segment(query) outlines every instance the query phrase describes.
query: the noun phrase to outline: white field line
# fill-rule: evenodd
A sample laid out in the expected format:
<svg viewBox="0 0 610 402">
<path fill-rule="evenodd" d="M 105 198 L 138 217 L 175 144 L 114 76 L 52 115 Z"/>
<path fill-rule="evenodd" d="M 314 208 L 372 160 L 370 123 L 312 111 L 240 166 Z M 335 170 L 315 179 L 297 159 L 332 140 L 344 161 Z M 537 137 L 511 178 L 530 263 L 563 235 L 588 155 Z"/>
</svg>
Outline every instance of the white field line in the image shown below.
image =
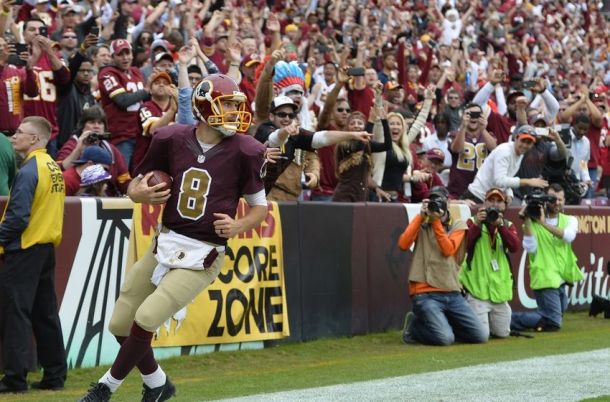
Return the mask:
<svg viewBox="0 0 610 402">
<path fill-rule="evenodd" d="M 230 399 L 226 401 L 282 401 L 462 401 L 501 402 L 514 401 L 518 402 L 543 401 L 574 401 L 610 394 L 610 348 L 586 352 L 534 358 L 500 363 L 479 365 L 455 369 L 376 380 L 282 392 Z"/>
</svg>

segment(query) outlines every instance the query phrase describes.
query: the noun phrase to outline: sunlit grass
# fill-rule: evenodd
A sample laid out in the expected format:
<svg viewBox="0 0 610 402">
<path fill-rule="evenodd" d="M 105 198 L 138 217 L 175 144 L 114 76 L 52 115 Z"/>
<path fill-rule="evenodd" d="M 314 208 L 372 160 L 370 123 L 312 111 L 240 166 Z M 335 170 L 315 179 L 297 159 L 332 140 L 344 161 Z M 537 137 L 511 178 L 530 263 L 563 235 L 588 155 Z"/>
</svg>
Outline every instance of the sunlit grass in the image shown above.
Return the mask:
<svg viewBox="0 0 610 402">
<path fill-rule="evenodd" d="M 402 343 L 400 333 L 396 331 L 349 338 L 327 339 L 297 344 L 287 344 L 261 350 L 213 353 L 205 356 L 180 357 L 162 361 L 162 366 L 177 386 L 178 392 L 175 401 L 198 401 L 368 380 L 441 370 L 478 364 L 515 360 L 531 357 L 578 352 L 610 347 L 610 320 L 589 318 L 586 313 L 569 313 L 565 318 L 564 328 L 560 332 L 534 334 L 533 339 L 519 337 L 492 341 L 484 345 L 472 345 L 462 344 L 446 347 L 408 346 Z M 0 401 L 75 401 L 86 392 L 90 382 L 96 381 L 106 371 L 107 367 L 70 370 L 66 390 L 61 392 L 32 391 L 28 394 L 0 397 Z M 141 377 L 134 370 L 111 401 L 140 401 Z M 596 402 L 610 400 L 597 398 Z M 40 376 L 32 375 L 31 381 Z"/>
</svg>

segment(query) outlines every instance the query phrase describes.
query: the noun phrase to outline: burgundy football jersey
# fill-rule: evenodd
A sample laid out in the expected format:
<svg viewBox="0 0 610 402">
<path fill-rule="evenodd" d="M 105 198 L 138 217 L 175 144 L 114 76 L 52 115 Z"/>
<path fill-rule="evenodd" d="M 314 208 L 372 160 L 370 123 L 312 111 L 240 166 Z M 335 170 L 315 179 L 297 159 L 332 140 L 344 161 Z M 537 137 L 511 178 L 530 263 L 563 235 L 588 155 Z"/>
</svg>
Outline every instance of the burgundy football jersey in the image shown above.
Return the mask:
<svg viewBox="0 0 610 402">
<path fill-rule="evenodd" d="M 57 86 L 67 85 L 70 81 L 70 73 L 67 67 L 63 66 L 60 70 L 52 71 L 52 65 L 47 54 L 43 53 L 36 64 L 33 69 L 37 79 L 39 90 L 39 95 L 32 97 L 25 95 L 23 105 L 24 116 L 41 116 L 47 119 L 52 125 L 53 129 L 51 139 L 54 139 L 58 133 L 57 114 L 56 110 L 57 106 Z"/>
<path fill-rule="evenodd" d="M 143 159 L 150 145 L 152 139 L 152 135 L 149 131 L 152 124 L 163 116 L 163 111 L 159 105 L 152 100 L 143 103 L 139 111 L 140 129 L 136 137 L 135 147 L 132 159 L 132 167 L 138 166 Z"/>
<path fill-rule="evenodd" d="M 129 71 L 125 72 L 114 66 L 106 66 L 101 69 L 98 75 L 99 88 L 101 97 L 100 101 L 107 116 L 108 125 L 108 129 L 112 136 L 111 143 L 116 144 L 135 137 L 140 129 L 139 111 L 141 106 L 140 101 L 131 105 L 125 110 L 121 109 L 117 104 L 112 101 L 113 97 L 122 93 L 134 93 L 145 88 L 142 75 L 139 69 L 135 67 L 131 67 Z"/>
<path fill-rule="evenodd" d="M 135 170 L 135 174 L 145 174 L 153 170 L 161 170 L 171 175 L 173 179 L 171 194 L 163 212 L 162 223 L 168 228 L 188 237 L 216 244 L 225 245 L 227 240 L 216 235 L 213 223 L 216 219 L 212 213 L 224 213 L 234 218 L 240 197 L 245 194 L 254 194 L 264 189 L 262 177 L 264 172 L 265 158 L 264 159 L 265 146 L 248 135 L 236 135 L 226 138 L 204 153 L 195 135 L 196 126 L 175 124 L 158 130 L 152 139 L 149 149 L 140 165 Z"/>
<path fill-rule="evenodd" d="M 452 165 L 450 169 L 448 188 L 450 195 L 454 198 L 460 198 L 467 188 L 474 180 L 475 176 L 489 152 L 487 147 L 483 141 L 478 141 L 471 138 L 465 138 L 464 148 L 460 154 L 452 152 Z M 453 139 L 456 132 L 452 132 L 449 137 Z"/>
<path fill-rule="evenodd" d="M 18 68 L 12 65 L 6 64 L 0 67 L 0 131 L 5 131 L 9 133 L 13 133 L 19 125 L 23 117 L 23 96 L 27 93 L 35 97 L 38 92 L 35 73 L 31 70 L 27 70 L 24 68 Z"/>
</svg>

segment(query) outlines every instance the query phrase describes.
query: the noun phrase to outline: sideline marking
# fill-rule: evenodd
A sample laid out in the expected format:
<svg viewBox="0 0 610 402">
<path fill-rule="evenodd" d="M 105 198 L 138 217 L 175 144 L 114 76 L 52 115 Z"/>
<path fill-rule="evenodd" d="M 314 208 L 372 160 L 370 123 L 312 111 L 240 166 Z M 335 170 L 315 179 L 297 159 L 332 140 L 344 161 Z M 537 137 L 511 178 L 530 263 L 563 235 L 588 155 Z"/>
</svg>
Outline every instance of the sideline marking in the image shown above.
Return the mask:
<svg viewBox="0 0 610 402">
<path fill-rule="evenodd" d="M 610 359 L 610 348 L 593 351 L 533 358 L 514 361 L 480 365 L 441 371 L 403 376 L 371 381 L 257 395 L 225 400 L 238 402 L 251 401 L 304 401 L 403 400 L 436 401 L 440 400 L 463 401 L 513 401 L 517 402 L 530 401 L 576 401 L 610 394 L 610 381 L 608 381 L 608 363 Z"/>
</svg>

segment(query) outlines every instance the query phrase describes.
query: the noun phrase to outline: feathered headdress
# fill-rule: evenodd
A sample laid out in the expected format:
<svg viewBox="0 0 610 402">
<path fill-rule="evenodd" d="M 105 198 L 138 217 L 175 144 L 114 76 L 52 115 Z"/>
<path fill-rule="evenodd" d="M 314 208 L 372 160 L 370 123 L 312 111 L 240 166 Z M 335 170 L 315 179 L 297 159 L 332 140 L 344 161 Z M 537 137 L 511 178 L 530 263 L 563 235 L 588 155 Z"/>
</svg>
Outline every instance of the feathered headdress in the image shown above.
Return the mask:
<svg viewBox="0 0 610 402">
<path fill-rule="evenodd" d="M 275 73 L 273 79 L 273 83 L 274 87 L 279 94 L 285 94 L 290 91 L 295 89 L 304 92 L 305 86 L 304 74 L 296 61 L 290 62 L 280 61 L 275 64 Z"/>
</svg>

